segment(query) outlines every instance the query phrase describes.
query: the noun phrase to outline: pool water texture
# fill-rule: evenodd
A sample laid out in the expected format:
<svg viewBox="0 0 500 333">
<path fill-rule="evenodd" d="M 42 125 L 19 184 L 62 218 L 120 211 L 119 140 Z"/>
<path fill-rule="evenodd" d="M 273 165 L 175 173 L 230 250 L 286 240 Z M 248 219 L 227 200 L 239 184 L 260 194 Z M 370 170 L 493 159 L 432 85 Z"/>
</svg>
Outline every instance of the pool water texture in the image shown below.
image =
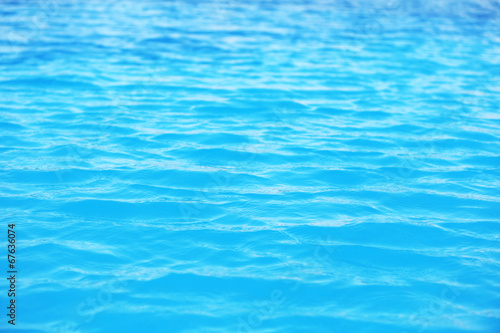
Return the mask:
<svg viewBox="0 0 500 333">
<path fill-rule="evenodd" d="M 382 332 L 387 333 L 498 332 L 500 328 L 499 254 L 500 98 L 500 5 L 498 1 L 225 1 L 5 1 L 0 6 L 0 202 L 2 209 L 1 332 L 263 332 Z M 7 323 L 7 224 L 16 223 L 17 266 L 16 327 Z"/>
</svg>

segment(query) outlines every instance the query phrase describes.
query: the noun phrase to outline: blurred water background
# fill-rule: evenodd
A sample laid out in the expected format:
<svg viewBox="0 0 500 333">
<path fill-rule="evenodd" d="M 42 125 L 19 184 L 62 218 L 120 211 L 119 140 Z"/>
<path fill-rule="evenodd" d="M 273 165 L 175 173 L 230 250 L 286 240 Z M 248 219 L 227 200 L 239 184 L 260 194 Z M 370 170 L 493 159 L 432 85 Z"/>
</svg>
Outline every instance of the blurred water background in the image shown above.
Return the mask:
<svg viewBox="0 0 500 333">
<path fill-rule="evenodd" d="M 0 195 L 2 225 L 18 224 L 18 315 L 15 330 L 2 313 L 1 332 L 400 332 L 497 332 L 500 327 L 499 280 L 499 150 L 500 3 L 496 1 L 192 1 L 2 1 L 0 5 Z M 6 279 L 1 279 L 2 309 L 6 303 Z"/>
</svg>

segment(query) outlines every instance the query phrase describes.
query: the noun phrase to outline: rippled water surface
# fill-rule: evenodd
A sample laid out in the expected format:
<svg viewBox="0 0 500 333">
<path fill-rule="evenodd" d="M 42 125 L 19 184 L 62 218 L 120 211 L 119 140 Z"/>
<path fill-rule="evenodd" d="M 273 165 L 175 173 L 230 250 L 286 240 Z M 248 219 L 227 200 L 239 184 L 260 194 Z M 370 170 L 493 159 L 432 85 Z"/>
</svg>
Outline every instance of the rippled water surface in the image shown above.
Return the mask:
<svg viewBox="0 0 500 333">
<path fill-rule="evenodd" d="M 1 332 L 415 332 L 497 332 L 500 328 L 499 229 L 500 123 L 498 74 L 500 70 L 500 5 L 495 1 L 384 2 L 352 1 L 173 1 L 2 1 L 0 8 L 0 197 L 3 236 L 9 223 L 16 223 L 18 277 L 17 326 L 11 327 L 2 309 Z M 6 307 L 6 280 L 2 272 L 1 309 Z M 3 256 L 0 271 L 4 272 L 8 264 Z M 3 237 L 1 253 L 6 253 L 7 241 Z"/>
</svg>

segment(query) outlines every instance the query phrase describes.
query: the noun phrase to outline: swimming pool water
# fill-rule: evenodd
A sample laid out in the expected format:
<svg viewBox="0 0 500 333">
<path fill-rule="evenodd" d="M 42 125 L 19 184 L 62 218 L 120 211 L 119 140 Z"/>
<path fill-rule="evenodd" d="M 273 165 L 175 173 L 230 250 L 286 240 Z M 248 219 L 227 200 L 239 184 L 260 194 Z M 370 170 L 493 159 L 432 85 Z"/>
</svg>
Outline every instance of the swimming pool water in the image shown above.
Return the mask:
<svg viewBox="0 0 500 333">
<path fill-rule="evenodd" d="M 500 126 L 498 73 L 500 69 L 500 7 L 497 1 L 439 1 L 432 4 L 421 1 L 169 1 L 3 1 L 0 7 L 0 194 L 2 233 L 6 235 L 8 224 L 17 223 L 17 323 L 14 329 L 2 310 L 1 332 L 427 332 L 497 332 L 500 327 L 499 286 L 499 206 Z M 2 309 L 7 305 L 7 279 L 1 274 Z M 3 236 L 1 253 L 6 253 L 7 241 Z M 6 257 L 0 270 L 7 270 Z"/>
</svg>

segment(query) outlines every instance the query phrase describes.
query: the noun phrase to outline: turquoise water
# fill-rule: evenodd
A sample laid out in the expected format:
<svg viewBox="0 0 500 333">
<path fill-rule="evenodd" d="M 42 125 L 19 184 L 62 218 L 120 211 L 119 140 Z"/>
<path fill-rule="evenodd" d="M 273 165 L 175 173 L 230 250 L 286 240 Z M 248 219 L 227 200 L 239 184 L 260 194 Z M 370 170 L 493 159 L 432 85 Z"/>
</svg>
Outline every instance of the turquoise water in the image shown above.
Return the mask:
<svg viewBox="0 0 500 333">
<path fill-rule="evenodd" d="M 497 332 L 500 327 L 499 228 L 500 125 L 498 76 L 500 68 L 500 5 L 493 1 L 386 2 L 382 1 L 266 1 L 147 2 L 93 1 L 3 1 L 0 7 L 0 198 L 3 236 L 9 223 L 17 223 L 17 315 L 15 329 L 2 311 L 1 332 L 397 332 Z M 1 262 L 1 308 L 7 306 L 6 257 Z M 8 242 L 0 240 L 4 257 Z"/>
</svg>

